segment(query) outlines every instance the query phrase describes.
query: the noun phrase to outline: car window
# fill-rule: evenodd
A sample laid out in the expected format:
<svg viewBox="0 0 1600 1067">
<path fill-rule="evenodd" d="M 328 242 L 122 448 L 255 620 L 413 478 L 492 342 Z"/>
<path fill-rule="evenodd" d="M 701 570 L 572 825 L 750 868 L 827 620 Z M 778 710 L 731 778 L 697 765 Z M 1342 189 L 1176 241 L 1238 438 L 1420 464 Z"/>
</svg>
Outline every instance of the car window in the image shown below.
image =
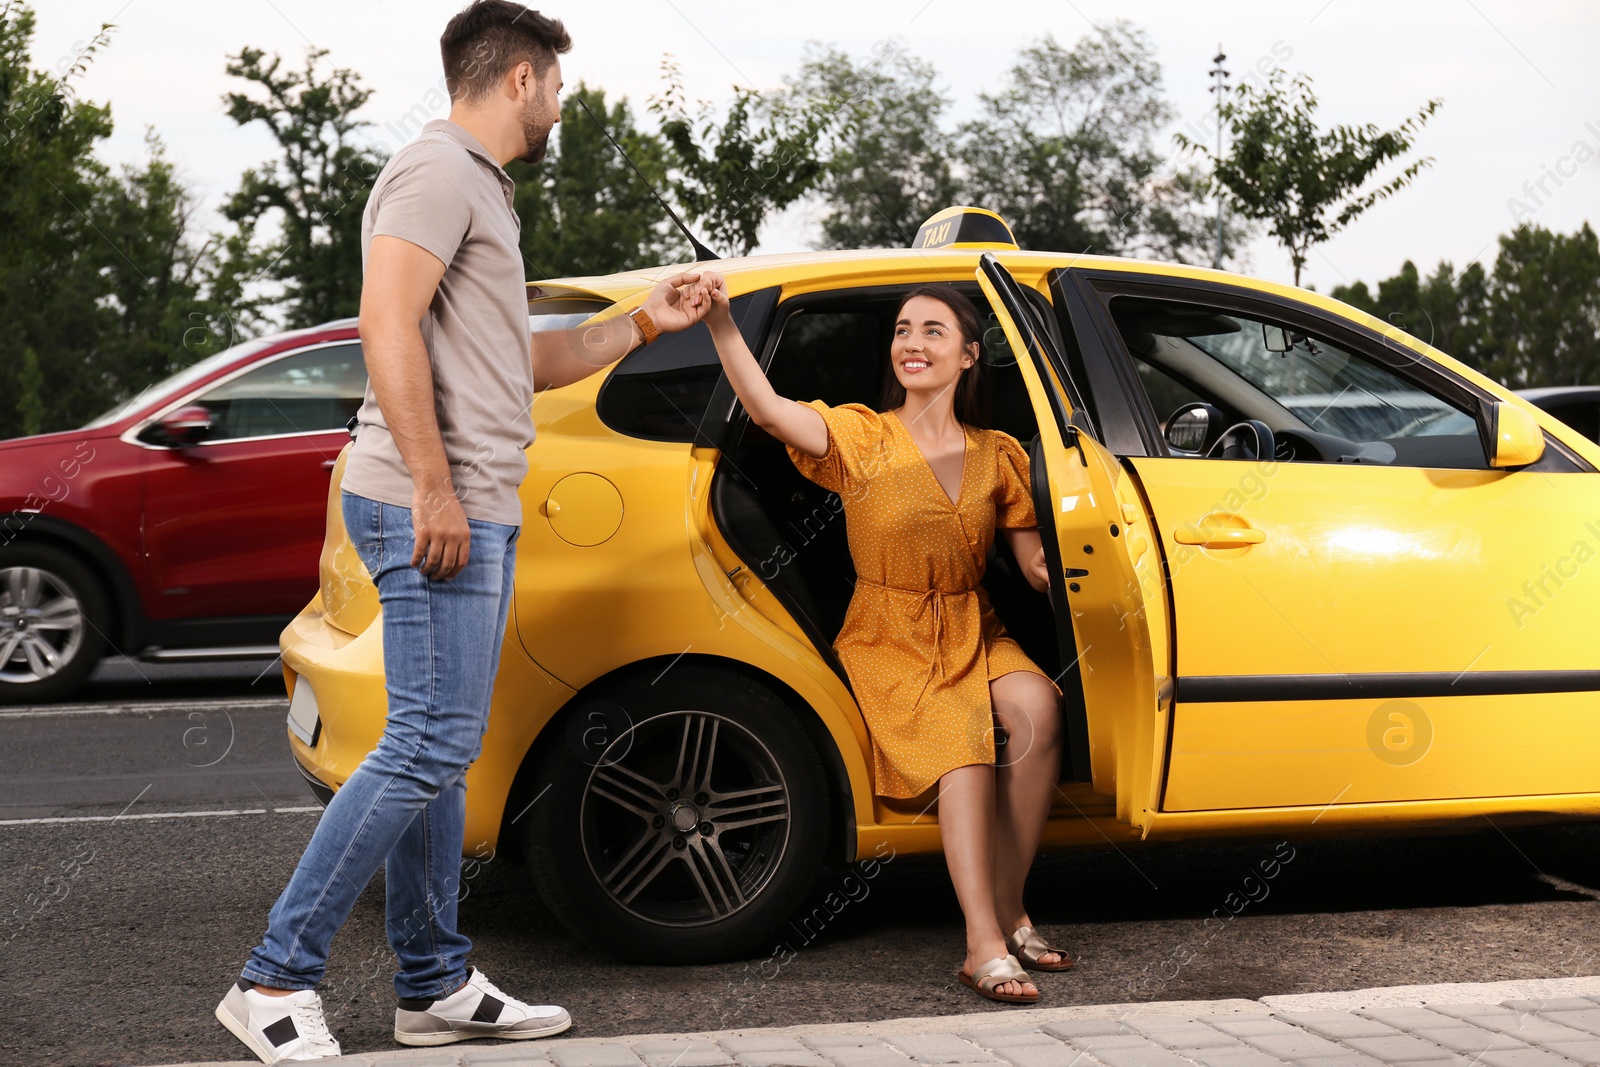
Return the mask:
<svg viewBox="0 0 1600 1067">
<path fill-rule="evenodd" d="M 133 396 L 120 402 L 85 425 L 84 429 L 93 428 L 111 423 L 129 413 L 143 403 L 157 398 L 176 394 L 228 364 L 263 350 L 275 342 L 269 340 L 251 340 L 207 357 L 142 390 Z"/>
<path fill-rule="evenodd" d="M 1110 301 L 1113 317 L 1158 417 L 1171 415 L 1173 397 L 1204 401 L 1238 417 L 1265 422 L 1278 438 L 1280 459 L 1480 469 L 1487 464 L 1476 418 L 1376 358 L 1283 324 L 1197 303 L 1119 296 Z"/>
<path fill-rule="evenodd" d="M 366 386 L 366 372 L 359 343 L 313 348 L 277 359 L 232 379 L 200 395 L 192 402 L 210 410 L 214 428 L 207 441 L 228 440 L 288 434 L 320 432 L 343 429 L 362 403 Z"/>
<path fill-rule="evenodd" d="M 649 439 L 679 441 L 694 441 L 723 370 L 707 325 L 701 323 L 680 332 L 665 334 L 650 344 L 636 349 L 621 361 L 606 379 L 595 404 L 603 423 L 623 434 Z M 729 302 L 734 321 L 742 324 L 756 294 L 745 294 Z"/>
<path fill-rule="evenodd" d="M 1162 429 L 1165 430 L 1165 420 L 1181 409 L 1199 402 L 1207 402 L 1203 396 L 1167 371 L 1135 356 L 1134 363 L 1137 374 L 1157 416 L 1162 419 Z"/>
<path fill-rule="evenodd" d="M 786 318 L 768 376 L 778 394 L 802 401 L 819 399 L 832 406 L 855 402 L 876 406 L 882 388 L 883 354 L 888 348 L 891 325 L 884 308 L 798 311 Z"/>
</svg>

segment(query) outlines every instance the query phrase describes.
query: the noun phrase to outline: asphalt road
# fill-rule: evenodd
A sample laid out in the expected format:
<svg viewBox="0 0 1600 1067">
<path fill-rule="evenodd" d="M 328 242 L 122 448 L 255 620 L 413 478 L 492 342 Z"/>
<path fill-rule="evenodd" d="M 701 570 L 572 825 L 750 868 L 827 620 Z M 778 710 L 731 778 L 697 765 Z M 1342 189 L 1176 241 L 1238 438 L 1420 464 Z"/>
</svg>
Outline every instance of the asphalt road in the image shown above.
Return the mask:
<svg viewBox="0 0 1600 1067">
<path fill-rule="evenodd" d="M 98 708 L 0 709 L 0 1064 L 140 1064 L 242 1057 L 243 1053 L 210 1014 L 254 942 L 317 817 L 286 755 L 283 693 L 250 684 L 259 664 L 169 678 L 110 677 L 96 681 Z M 1498 830 L 1486 822 L 1480 832 L 1449 837 L 1274 841 L 1053 855 L 1040 859 L 1029 891 L 1035 920 L 1080 960 L 1075 972 L 1039 976 L 1047 1005 L 1266 995 L 1421 982 L 1501 980 L 1600 973 L 1595 931 L 1600 912 L 1600 825 Z M 986 1010 L 953 979 L 962 954 L 959 913 L 941 863 L 901 856 L 868 882 L 825 871 L 817 892 L 850 900 L 819 927 L 789 929 L 771 955 L 725 965 L 673 968 L 626 965 L 600 955 L 558 926 L 532 893 L 525 871 L 499 857 L 468 871 L 461 922 L 478 943 L 474 961 L 504 989 L 525 998 L 563 1003 L 575 1013 L 575 1034 L 606 1035 L 889 1018 Z M 372 885 L 337 940 L 323 993 L 331 1023 L 350 1053 L 390 1048 L 392 958 L 383 939 L 381 884 Z"/>
</svg>

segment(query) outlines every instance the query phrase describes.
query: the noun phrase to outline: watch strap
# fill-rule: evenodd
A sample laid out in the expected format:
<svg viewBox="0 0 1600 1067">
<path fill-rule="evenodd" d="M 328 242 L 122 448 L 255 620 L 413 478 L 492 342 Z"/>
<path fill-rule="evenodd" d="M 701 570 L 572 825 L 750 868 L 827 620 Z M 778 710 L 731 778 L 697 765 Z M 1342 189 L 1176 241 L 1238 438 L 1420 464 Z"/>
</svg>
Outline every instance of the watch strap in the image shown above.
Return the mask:
<svg viewBox="0 0 1600 1067">
<path fill-rule="evenodd" d="M 636 324 L 640 331 L 643 345 L 648 345 L 659 337 L 661 331 L 641 305 L 629 312 L 628 316 Z"/>
</svg>

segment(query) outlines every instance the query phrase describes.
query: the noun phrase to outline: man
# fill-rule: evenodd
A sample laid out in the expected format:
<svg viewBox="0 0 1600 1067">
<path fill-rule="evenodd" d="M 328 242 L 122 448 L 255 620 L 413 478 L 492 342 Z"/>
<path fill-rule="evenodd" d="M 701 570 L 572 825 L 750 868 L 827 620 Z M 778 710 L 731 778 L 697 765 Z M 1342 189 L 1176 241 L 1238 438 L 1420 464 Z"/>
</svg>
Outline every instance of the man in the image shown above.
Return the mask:
<svg viewBox="0 0 1600 1067">
<path fill-rule="evenodd" d="M 535 391 L 577 381 L 657 335 L 699 322 L 709 303 L 695 273 L 663 280 L 632 314 L 569 332 L 530 334 L 512 183 L 502 166 L 511 159 L 540 160 L 559 114 L 560 60 L 571 44 L 562 24 L 507 0 L 479 0 L 451 19 L 440 41 L 452 111 L 398 151 L 376 180 L 363 223 L 364 278 L 359 324 L 370 381 L 343 482 L 346 531 L 378 586 L 383 622 L 388 721 L 380 742 L 334 796 L 240 978 L 217 1008 L 217 1018 L 266 1063 L 337 1056 L 315 989 L 324 975 L 329 943 L 380 864 L 386 868 L 387 934 L 399 960 L 395 1039 L 408 1045 L 437 1045 L 478 1037 L 535 1038 L 566 1030 L 571 1020 L 561 1007 L 532 1007 L 504 994 L 465 962 L 472 943 L 456 930 L 466 770 L 479 751 L 510 603 L 516 538 L 522 518 L 516 490 L 526 473 Z"/>
</svg>

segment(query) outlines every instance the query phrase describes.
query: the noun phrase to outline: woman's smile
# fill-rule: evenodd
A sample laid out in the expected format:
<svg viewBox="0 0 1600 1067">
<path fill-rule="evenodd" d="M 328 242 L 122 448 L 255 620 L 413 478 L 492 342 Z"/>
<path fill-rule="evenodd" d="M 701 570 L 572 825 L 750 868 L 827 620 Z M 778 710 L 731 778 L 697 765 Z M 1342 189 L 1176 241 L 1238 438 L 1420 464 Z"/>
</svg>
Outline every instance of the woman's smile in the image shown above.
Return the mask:
<svg viewBox="0 0 1600 1067">
<path fill-rule="evenodd" d="M 926 377 L 927 381 L 917 383 L 916 390 L 944 391 L 957 381 L 965 368 L 964 347 L 961 330 L 955 325 L 952 309 L 939 300 L 919 295 L 907 300 L 896 323 L 891 348 L 892 363 L 903 386 L 912 378 Z"/>
</svg>

